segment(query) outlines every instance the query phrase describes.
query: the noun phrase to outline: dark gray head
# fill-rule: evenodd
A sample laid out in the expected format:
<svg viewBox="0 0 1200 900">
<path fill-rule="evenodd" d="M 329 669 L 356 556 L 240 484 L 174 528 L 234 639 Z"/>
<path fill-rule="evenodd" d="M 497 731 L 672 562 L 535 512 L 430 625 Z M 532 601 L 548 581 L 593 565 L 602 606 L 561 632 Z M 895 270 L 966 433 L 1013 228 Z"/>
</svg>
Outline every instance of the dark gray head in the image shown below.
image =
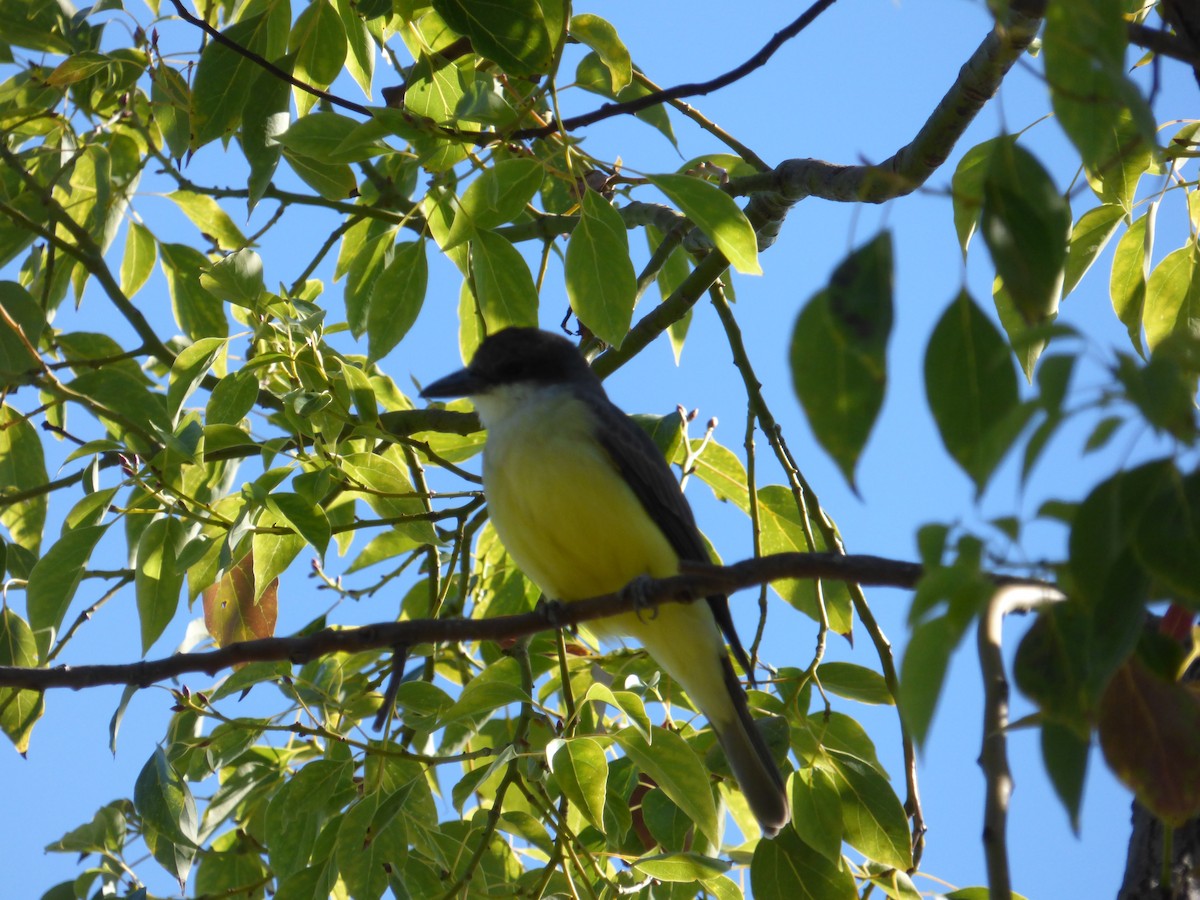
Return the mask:
<svg viewBox="0 0 1200 900">
<path fill-rule="evenodd" d="M 470 363 L 466 368 L 442 378 L 425 387 L 420 396 L 428 399 L 483 395 L 498 387 L 518 384 L 536 386 L 570 383 L 590 389 L 600 389 L 600 383 L 575 345 L 562 336 L 535 328 L 511 327 L 491 335 L 482 342 Z"/>
</svg>

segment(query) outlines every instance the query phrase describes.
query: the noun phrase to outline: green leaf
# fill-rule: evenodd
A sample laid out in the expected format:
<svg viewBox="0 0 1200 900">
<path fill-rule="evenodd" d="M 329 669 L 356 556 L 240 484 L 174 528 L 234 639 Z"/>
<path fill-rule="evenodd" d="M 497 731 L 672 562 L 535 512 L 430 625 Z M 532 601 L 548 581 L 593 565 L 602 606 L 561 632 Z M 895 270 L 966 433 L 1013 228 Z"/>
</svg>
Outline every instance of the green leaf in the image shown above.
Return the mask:
<svg viewBox="0 0 1200 900">
<path fill-rule="evenodd" d="M 346 200 L 356 195 L 358 188 L 357 181 L 352 170 L 348 164 L 340 163 L 327 163 L 312 157 L 296 153 L 284 147 L 283 155 L 295 173 L 324 199 L 334 201 Z"/>
<path fill-rule="evenodd" d="M 368 328 L 369 305 L 375 281 L 385 267 L 396 236 L 396 228 L 373 219 L 364 218 L 348 230 L 343 238 L 335 270 L 335 280 L 346 274 L 345 299 L 347 320 L 354 335 L 360 338 Z"/>
<path fill-rule="evenodd" d="M 10 492 L 40 487 L 48 482 L 44 456 L 44 450 L 35 427 L 25 417 L 7 405 L 0 404 L 0 497 Z M 46 519 L 47 495 L 43 494 L 17 502 L 7 503 L 0 507 L 0 523 L 7 527 L 10 541 L 35 555 L 39 552 Z"/>
<path fill-rule="evenodd" d="M 698 753 L 674 732 L 655 726 L 652 730 L 652 738 L 650 742 L 634 727 L 626 728 L 616 733 L 615 738 L 630 759 L 645 773 L 651 777 L 658 786 L 695 824 L 699 831 L 716 845 L 720 838 L 716 808 L 708 774 Z"/>
<path fill-rule="evenodd" d="M 151 107 L 155 122 L 163 136 L 172 159 L 180 161 L 188 152 L 191 135 L 191 94 L 188 84 L 177 70 L 169 65 L 155 65 L 150 68 L 151 84 Z"/>
<path fill-rule="evenodd" d="M 614 90 L 611 71 L 596 52 L 590 52 L 577 65 L 575 80 L 579 87 L 600 95 L 623 102 L 627 102 L 638 99 L 651 93 L 650 89 L 637 82 L 632 83 L 622 89 Z M 678 147 L 665 105 L 657 104 L 648 108 L 635 112 L 633 116 L 652 126 L 667 138 L 674 146 Z"/>
<path fill-rule="evenodd" d="M 1149 261 L 1153 243 L 1153 224 L 1157 207 L 1153 206 L 1146 214 L 1135 220 L 1118 242 L 1114 255 L 1110 283 L 1110 290 L 1113 308 L 1119 320 L 1125 325 L 1134 348 L 1139 354 L 1143 355 L 1141 332 L 1149 268 Z"/>
<path fill-rule="evenodd" d="M 184 190 L 178 190 L 167 195 L 184 213 L 201 232 L 221 249 L 227 251 L 234 251 L 244 247 L 250 242 L 228 215 L 211 196 Z"/>
<path fill-rule="evenodd" d="M 603 749 L 595 740 L 587 737 L 579 737 L 567 740 L 555 739 L 546 746 L 546 753 L 551 772 L 566 798 L 582 812 L 586 819 L 601 832 L 605 831 L 603 816 L 608 774 L 608 765 Z"/>
<path fill-rule="evenodd" d="M 331 526 L 324 509 L 297 493 L 275 492 L 268 499 L 268 507 L 278 514 L 324 558 L 331 535 Z"/>
<path fill-rule="evenodd" d="M 375 152 L 364 150 L 370 145 L 350 143 L 356 149 L 348 155 L 341 149 L 361 125 L 356 120 L 333 112 L 319 111 L 298 119 L 284 132 L 276 136 L 276 141 L 293 154 L 329 165 L 349 163 L 369 158 Z"/>
<path fill-rule="evenodd" d="M 625 225 L 619 213 L 598 193 L 588 190 L 581 201 L 581 216 L 569 240 L 565 264 L 566 290 L 572 309 L 583 324 L 609 346 L 619 347 L 629 329 L 636 299 L 637 279 L 629 254 L 628 238 Z"/>
<path fill-rule="evenodd" d="M 249 309 L 257 309 L 260 299 L 265 291 L 262 260 L 256 252 L 247 248 L 232 253 L 219 260 L 200 275 L 200 284 L 209 293 L 221 300 L 231 302 Z"/>
<path fill-rule="evenodd" d="M 1104 204 L 1082 214 L 1074 225 L 1069 240 L 1062 292 L 1064 297 L 1073 290 L 1106 246 L 1125 215 L 1125 210 L 1118 204 Z"/>
<path fill-rule="evenodd" d="M 326 0 L 314 0 L 298 15 L 289 37 L 288 50 L 295 58 L 294 74 L 300 81 L 321 89 L 328 87 L 342 70 L 347 58 L 348 44 L 345 26 L 337 10 Z M 306 116 L 317 98 L 309 92 L 293 89 L 299 116 Z"/>
<path fill-rule="evenodd" d="M 209 259 L 197 250 L 184 244 L 166 243 L 160 245 L 160 264 L 166 277 L 176 321 L 185 334 L 194 341 L 206 337 L 225 337 L 228 333 L 228 325 L 222 304 L 202 287 L 200 281 L 201 274 L 210 268 Z"/>
<path fill-rule="evenodd" d="M 157 256 L 157 242 L 148 228 L 131 220 L 127 234 L 125 249 L 120 271 L 120 290 L 128 297 L 133 297 L 145 284 L 152 272 Z"/>
<path fill-rule="evenodd" d="M 707 882 L 717 878 L 730 870 L 732 864 L 725 860 L 718 859 L 693 852 L 659 854 L 639 858 L 631 862 L 632 867 L 659 881 L 675 883 Z"/>
<path fill-rule="evenodd" d="M 950 656 L 960 641 L 962 632 L 945 616 L 914 625 L 905 651 L 900 674 L 899 701 L 904 720 L 911 732 L 918 747 L 923 747 L 936 709 Z"/>
<path fill-rule="evenodd" d="M 818 522 L 810 516 L 809 528 L 816 545 L 810 547 L 796 502 L 790 490 L 782 485 L 769 485 L 758 490 L 762 553 L 766 554 L 782 552 L 823 552 L 829 549 L 822 538 Z M 826 615 L 831 629 L 838 634 L 849 635 L 853 628 L 852 605 L 848 590 L 842 582 L 827 581 L 821 583 Z M 786 579 L 772 583 L 772 588 L 792 606 L 818 622 L 820 618 L 815 583 L 810 579 Z"/>
<path fill-rule="evenodd" d="M 367 491 L 358 495 L 381 517 L 417 516 L 426 513 L 422 500 L 414 496 L 414 488 L 402 470 L 389 458 L 373 453 L 357 453 L 348 455 L 342 459 L 342 469 L 353 485 L 367 487 Z M 432 525 L 427 519 L 393 523 L 393 528 L 411 537 L 419 543 L 437 543 L 437 537 Z"/>
<path fill-rule="evenodd" d="M 827 749 L 842 802 L 842 817 L 845 841 L 872 860 L 904 871 L 912 866 L 911 849 L 907 818 L 902 805 L 884 775 L 872 766 L 847 754 Z"/>
<path fill-rule="evenodd" d="M 970 242 L 979 224 L 984 197 L 984 183 L 987 176 L 992 155 L 1002 145 L 1012 145 L 1017 137 L 1013 135 L 1001 135 L 970 148 L 959 161 L 951 182 L 951 193 L 954 225 L 962 254 L 965 260 Z"/>
<path fill-rule="evenodd" d="M 539 300 L 532 276 L 523 257 L 508 240 L 490 231 L 477 232 L 472 244 L 471 267 L 477 299 L 489 334 L 511 326 L 536 327 Z"/>
<path fill-rule="evenodd" d="M 244 105 L 242 126 L 239 137 L 250 171 L 247 183 L 249 194 L 247 202 L 248 210 L 252 211 L 268 189 L 282 153 L 282 148 L 275 139 L 290 126 L 289 84 L 272 72 L 264 70 L 252 75 L 252 89 Z M 291 62 L 285 58 L 277 66 L 287 72 Z"/>
<path fill-rule="evenodd" d="M 1040 324 L 1056 314 L 1063 282 L 1071 217 L 1068 204 L 1048 174 L 1033 155 L 1015 143 L 1002 143 L 997 145 L 989 161 L 984 183 L 981 228 L 998 274 L 1025 322 L 1030 325 Z"/>
<path fill-rule="evenodd" d="M 367 332 L 369 344 L 368 361 L 375 361 L 382 358 L 398 345 L 415 322 L 420 312 L 427 291 L 428 271 L 424 241 L 398 243 L 395 247 L 392 259 L 376 279 L 372 288 L 367 318 Z"/>
<path fill-rule="evenodd" d="M 1081 155 L 1094 187 L 1100 182 L 1098 193 L 1105 202 L 1117 202 L 1128 209 L 1139 177 L 1152 161 L 1155 141 L 1155 121 L 1151 110 L 1135 85 L 1127 78 L 1125 57 L 1128 40 L 1124 0 L 1060 0 L 1047 6 L 1043 43 L 1046 77 L 1056 118 Z"/>
<path fill-rule="evenodd" d="M 63 534 L 36 563 L 30 573 L 26 590 L 26 595 L 29 624 L 35 634 L 39 649 L 39 658 L 44 658 L 52 639 L 51 630 L 56 631 L 61 627 L 66 612 L 82 578 L 84 568 L 94 548 L 107 529 L 107 526 L 88 526 L 78 528 Z"/>
<path fill-rule="evenodd" d="M 46 314 L 25 288 L 15 282 L 0 280 L 0 305 L 7 317 L 0 317 L 0 385 L 28 383 L 31 372 L 40 368 L 40 360 L 37 354 L 38 345 L 46 324 Z M 16 329 L 9 324 L 10 318 Z"/>
<path fill-rule="evenodd" d="M 1146 288 L 1143 316 L 1147 345 L 1152 352 L 1169 337 L 1176 334 L 1191 337 L 1200 332 L 1200 250 L 1190 238 L 1186 245 L 1170 253 L 1151 271 Z"/>
<path fill-rule="evenodd" d="M 938 322 L 930 339 L 925 358 L 925 381 L 927 398 L 946 449 L 982 491 L 993 471 L 1012 443 L 1024 422 L 1018 397 L 1017 378 L 1012 366 L 1006 341 L 964 289 L 954 300 Z"/>
<path fill-rule="evenodd" d="M 513 657 L 504 657 L 486 668 L 483 672 L 468 682 L 452 707 L 446 711 L 438 723 L 440 727 L 459 719 L 489 713 L 513 703 L 529 702 L 529 694 L 521 685 L 520 666 Z"/>
<path fill-rule="evenodd" d="M 840 864 L 843 829 L 842 821 L 841 800 L 837 785 L 832 775 L 824 769 L 814 766 L 799 769 L 791 776 L 789 787 L 792 815 L 792 826 L 803 842 L 835 865 Z"/>
<path fill-rule="evenodd" d="M 262 597 L 263 593 L 290 565 L 304 547 L 305 539 L 298 535 L 281 535 L 257 532 L 252 536 L 253 570 L 256 601 Z M 270 521 L 270 516 L 263 516 L 258 523 L 262 526 L 269 526 L 277 523 Z"/>
<path fill-rule="evenodd" d="M 161 747 L 156 749 L 138 776 L 134 787 L 134 804 L 147 830 L 147 843 L 155 857 L 182 885 L 186 880 L 196 852 L 197 826 L 197 812 L 194 800 L 186 783 L 172 767 Z"/>
<path fill-rule="evenodd" d="M 0 729 L 13 743 L 18 753 L 25 754 L 28 748 L 31 734 L 34 725 L 44 712 L 44 692 L 11 688 L 0 688 Z M 37 643 L 30 627 L 15 611 L 5 607 L 0 609 L 0 666 L 37 667 L 39 662 Z"/>
<path fill-rule="evenodd" d="M 257 63 L 220 42 L 211 41 L 202 50 L 193 81 L 191 116 L 192 129 L 191 150 L 196 150 L 215 139 L 231 135 L 241 121 L 244 108 L 260 70 Z M 271 14 L 261 13 L 228 26 L 223 33 L 231 42 L 260 56 L 270 58 L 267 51 L 271 25 Z"/>
<path fill-rule="evenodd" d="M 205 420 L 210 427 L 218 424 L 238 425 L 253 408 L 258 396 L 259 383 L 252 371 L 240 370 L 222 377 L 212 390 L 206 407 Z"/>
<path fill-rule="evenodd" d="M 1043 721 L 1041 732 L 1041 748 L 1044 765 L 1057 795 L 1070 819 L 1072 830 L 1079 834 L 1079 820 L 1090 746 L 1089 740 L 1080 737 L 1075 730 L 1051 720 Z"/>
<path fill-rule="evenodd" d="M 793 829 L 784 829 L 772 840 L 760 840 L 755 848 L 750 868 L 751 886 L 755 900 L 855 900 L 858 896 L 855 881 L 848 868 L 827 858 L 801 841 Z"/>
<path fill-rule="evenodd" d="M 606 20 L 593 14 L 584 13 L 573 16 L 569 24 L 569 31 L 571 36 L 594 50 L 607 68 L 610 74 L 612 90 L 619 92 L 631 83 L 633 70 L 630 53 L 619 37 L 615 28 Z"/>
<path fill-rule="evenodd" d="M 668 196 L 698 228 L 708 236 L 725 256 L 735 270 L 743 274 L 762 274 L 757 257 L 757 238 L 747 218 L 733 198 L 717 187 L 701 179 L 685 175 L 647 175 L 648 180 Z"/>
<path fill-rule="evenodd" d="M 204 377 L 222 355 L 226 345 L 226 338 L 203 338 L 183 350 L 177 357 L 171 368 L 167 393 L 168 413 L 172 421 L 176 421 L 184 403 L 200 384 Z"/>
<path fill-rule="evenodd" d="M 555 0 L 507 0 L 503 3 L 473 3 L 466 0 L 434 0 L 433 6 L 451 28 L 470 39 L 476 53 L 497 63 L 509 75 L 533 75 L 547 72 L 557 47 L 563 36 L 563 5 Z"/>
<path fill-rule="evenodd" d="M 272 869 L 281 879 L 303 869 L 308 863 L 321 826 L 331 813 L 355 793 L 352 781 L 353 767 L 348 760 L 318 759 L 307 763 L 285 782 L 271 798 L 266 808 L 265 821 L 266 840 Z"/>
<path fill-rule="evenodd" d="M 461 198 L 451 227 L 441 244 L 443 250 L 448 250 L 474 237 L 477 232 L 488 230 L 515 220 L 525 213 L 527 204 L 535 197 L 544 180 L 545 168 L 539 160 L 524 158 L 502 160 L 483 172 L 468 185 Z"/>
<path fill-rule="evenodd" d="M 172 517 L 161 517 L 151 522 L 142 533 L 137 548 L 135 578 L 136 595 L 141 629 L 142 653 L 146 653 L 167 627 L 176 612 L 184 575 L 175 563 L 186 542 L 186 530 L 182 522 Z"/>
<path fill-rule="evenodd" d="M 1200 470 L 1183 477 L 1174 466 L 1159 466 L 1152 486 L 1140 487 L 1137 502 L 1143 505 L 1132 531 L 1132 543 L 1134 551 L 1148 573 L 1173 596 L 1189 601 L 1192 608 L 1200 608 Z"/>
<path fill-rule="evenodd" d="M 853 488 L 856 465 L 882 406 L 887 378 L 886 347 L 892 324 L 892 251 L 890 235 L 884 231 L 875 240 L 850 254 L 835 270 L 828 286 L 811 300 L 796 319 L 789 354 L 793 385 L 817 439 L 837 464 Z"/>
<path fill-rule="evenodd" d="M 894 700 L 882 675 L 875 671 L 852 663 L 835 661 L 821 664 L 818 671 L 821 686 L 828 691 L 843 697 L 867 704 L 894 705 Z"/>
</svg>

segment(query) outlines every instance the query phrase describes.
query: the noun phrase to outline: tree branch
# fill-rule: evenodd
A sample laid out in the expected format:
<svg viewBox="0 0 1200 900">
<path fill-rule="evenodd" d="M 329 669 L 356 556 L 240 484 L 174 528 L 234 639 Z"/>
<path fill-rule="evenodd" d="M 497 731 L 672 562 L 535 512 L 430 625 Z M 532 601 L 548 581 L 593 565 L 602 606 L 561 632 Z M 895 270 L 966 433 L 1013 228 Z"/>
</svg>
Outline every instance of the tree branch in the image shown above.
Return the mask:
<svg viewBox="0 0 1200 900">
<path fill-rule="evenodd" d="M 560 628 L 668 602 L 686 602 L 715 593 L 725 593 L 783 578 L 820 578 L 871 585 L 913 588 L 924 572 L 919 564 L 864 555 L 783 553 L 724 566 L 687 563 L 683 575 L 650 581 L 636 591 L 628 590 L 565 604 L 551 604 L 527 613 L 483 620 L 455 618 L 378 623 L 354 628 L 329 628 L 306 637 L 270 638 L 234 643 L 218 650 L 185 654 L 128 664 L 64 666 L 47 669 L 0 665 L 0 688 L 40 690 L 63 687 L 76 689 L 108 684 L 147 685 L 191 672 L 213 674 L 240 663 L 287 660 L 297 665 L 334 652 L 354 652 L 420 644 L 512 639 L 554 628 Z M 1044 591 L 1055 590 L 1046 582 L 997 574 L 991 577 L 999 585 L 1025 585 Z"/>
<path fill-rule="evenodd" d="M 994 96 L 1005 75 L 1035 37 L 1042 20 L 1013 10 L 1008 25 L 996 24 L 962 68 L 958 76 L 911 142 L 877 165 L 841 165 L 815 159 L 794 159 L 783 162 L 771 172 L 732 179 L 727 190 L 736 195 L 753 195 L 745 212 L 760 236 L 760 249 L 774 242 L 787 209 L 804 198 L 812 196 L 832 201 L 881 203 L 917 190 L 943 163 L 984 104 Z"/>
<path fill-rule="evenodd" d="M 988 877 L 988 895 L 991 900 L 1012 900 L 1012 890 L 1008 859 L 1006 827 L 1008 806 L 1013 786 L 1007 755 L 1007 740 L 1009 687 L 1002 652 L 1002 626 L 1004 617 L 1011 612 L 1027 612 L 1066 598 L 1054 588 L 1008 585 L 996 590 L 989 599 L 978 622 L 977 645 L 985 691 L 982 750 L 979 761 L 986 781 L 983 841 Z"/>
</svg>

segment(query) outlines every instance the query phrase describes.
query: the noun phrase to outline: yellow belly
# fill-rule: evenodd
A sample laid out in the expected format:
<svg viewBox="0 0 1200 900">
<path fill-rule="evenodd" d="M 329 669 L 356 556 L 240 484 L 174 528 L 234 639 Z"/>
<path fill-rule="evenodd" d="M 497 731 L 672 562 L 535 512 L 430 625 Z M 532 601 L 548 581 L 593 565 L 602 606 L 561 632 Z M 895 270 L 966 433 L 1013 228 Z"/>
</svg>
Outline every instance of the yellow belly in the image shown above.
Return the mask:
<svg viewBox="0 0 1200 900">
<path fill-rule="evenodd" d="M 579 401 L 564 395 L 508 415 L 490 429 L 484 456 L 484 480 L 492 524 L 515 563 L 551 598 L 567 602 L 617 591 L 639 576 L 665 577 L 679 573 L 676 553 L 590 431 L 590 420 Z M 667 604 L 651 612 L 625 614 L 588 625 L 600 637 L 632 637 L 704 708 L 710 719 L 727 720 L 734 714 L 719 671 L 726 648 L 708 604 L 700 601 L 685 605 Z"/>
</svg>

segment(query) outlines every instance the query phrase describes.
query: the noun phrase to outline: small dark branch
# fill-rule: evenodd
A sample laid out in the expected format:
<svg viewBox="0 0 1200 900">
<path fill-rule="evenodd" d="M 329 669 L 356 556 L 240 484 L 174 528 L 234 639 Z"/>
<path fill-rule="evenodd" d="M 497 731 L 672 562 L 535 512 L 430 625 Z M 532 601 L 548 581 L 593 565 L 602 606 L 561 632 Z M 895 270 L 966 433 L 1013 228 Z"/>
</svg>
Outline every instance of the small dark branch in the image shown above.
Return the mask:
<svg viewBox="0 0 1200 900">
<path fill-rule="evenodd" d="M 303 82 L 258 54 L 232 40 L 206 21 L 191 14 L 179 0 L 170 0 L 178 15 L 184 20 L 208 34 L 215 41 L 247 59 L 279 79 L 298 89 L 313 95 L 332 104 L 367 117 L 371 115 L 369 107 L 347 100 Z"/>
<path fill-rule="evenodd" d="M 510 640 L 546 630 L 549 624 L 542 608 L 528 613 L 483 620 L 452 618 L 378 623 L 355 628 L 325 630 L 303 637 L 263 639 L 234 643 L 218 650 L 185 654 L 129 664 L 66 666 L 44 669 L 0 665 L 0 688 L 42 690 L 61 687 L 77 689 L 106 684 L 148 685 L 189 673 L 213 674 L 235 665 L 258 661 L 289 661 L 298 665 L 335 652 L 357 652 L 406 645 Z M 785 553 L 743 561 L 726 567 L 689 562 L 681 575 L 647 582 L 640 591 L 625 591 L 561 605 L 553 627 L 566 627 L 635 610 L 643 603 L 686 602 L 715 593 L 725 593 L 785 578 L 813 578 L 906 588 L 914 588 L 923 573 L 919 564 L 864 555 Z M 1027 585 L 1042 591 L 1054 590 L 1048 583 L 996 574 L 992 579 L 999 585 Z"/>
<path fill-rule="evenodd" d="M 1154 29 L 1138 23 L 1130 22 L 1128 26 L 1129 42 L 1150 51 L 1157 55 L 1167 57 L 1193 65 L 1200 65 L 1200 56 L 1187 40 L 1176 34 L 1164 30 Z"/>
</svg>

